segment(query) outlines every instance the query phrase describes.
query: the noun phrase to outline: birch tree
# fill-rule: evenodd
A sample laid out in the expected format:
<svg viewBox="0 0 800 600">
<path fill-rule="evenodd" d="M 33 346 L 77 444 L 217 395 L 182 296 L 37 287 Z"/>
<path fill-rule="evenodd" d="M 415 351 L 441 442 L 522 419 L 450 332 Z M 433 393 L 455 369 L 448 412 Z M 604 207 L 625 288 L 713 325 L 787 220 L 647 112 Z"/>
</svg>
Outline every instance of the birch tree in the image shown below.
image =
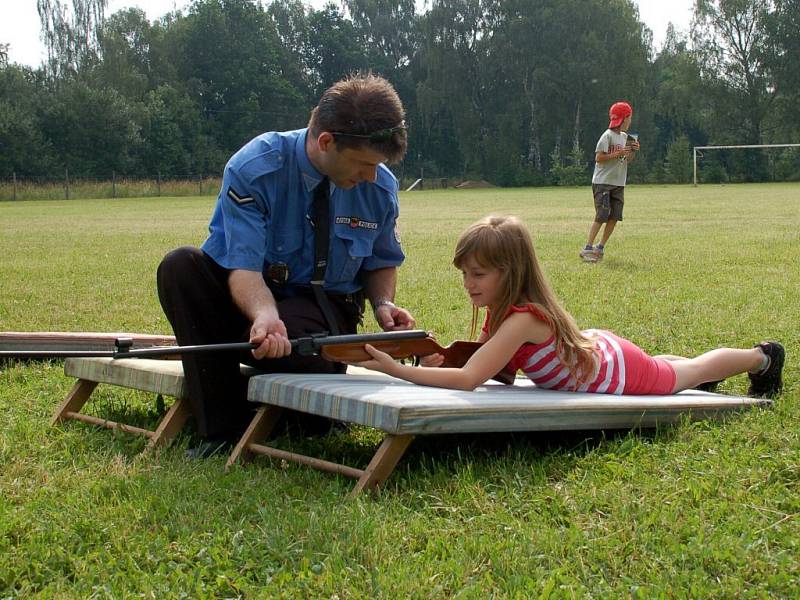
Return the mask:
<svg viewBox="0 0 800 600">
<path fill-rule="evenodd" d="M 77 73 L 84 67 L 98 58 L 102 25 L 108 0 L 71 0 L 71 7 L 67 4 L 67 0 L 37 0 L 37 8 L 42 29 L 42 37 L 47 53 L 47 68 L 52 78 L 56 79 Z"/>
</svg>

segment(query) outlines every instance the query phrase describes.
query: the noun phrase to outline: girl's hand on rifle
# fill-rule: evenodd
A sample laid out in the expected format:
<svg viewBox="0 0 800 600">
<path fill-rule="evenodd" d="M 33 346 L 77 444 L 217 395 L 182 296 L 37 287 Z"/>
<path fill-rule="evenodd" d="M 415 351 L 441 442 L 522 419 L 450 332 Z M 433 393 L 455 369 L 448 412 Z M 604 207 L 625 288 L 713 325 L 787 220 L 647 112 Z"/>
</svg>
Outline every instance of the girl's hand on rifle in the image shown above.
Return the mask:
<svg viewBox="0 0 800 600">
<path fill-rule="evenodd" d="M 381 351 L 369 344 L 365 344 L 364 348 L 367 353 L 372 356 L 372 360 L 359 362 L 347 363 L 357 366 L 381 372 L 392 375 L 398 363 L 388 354 Z"/>
<path fill-rule="evenodd" d="M 429 367 L 440 367 L 444 363 L 445 357 L 441 354 L 436 353 L 420 357 L 420 366 Z"/>
</svg>

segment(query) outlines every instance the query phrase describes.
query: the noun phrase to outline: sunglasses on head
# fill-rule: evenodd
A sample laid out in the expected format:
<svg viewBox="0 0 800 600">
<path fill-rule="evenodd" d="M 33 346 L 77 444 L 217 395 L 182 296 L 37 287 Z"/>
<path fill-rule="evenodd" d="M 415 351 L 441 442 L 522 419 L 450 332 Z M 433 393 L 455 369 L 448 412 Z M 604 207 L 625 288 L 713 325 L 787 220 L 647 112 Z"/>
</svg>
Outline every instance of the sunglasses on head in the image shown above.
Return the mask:
<svg viewBox="0 0 800 600">
<path fill-rule="evenodd" d="M 329 132 L 334 136 L 348 137 L 366 139 L 371 142 L 378 143 L 387 142 L 391 140 L 394 134 L 408 131 L 407 130 L 407 126 L 404 124 L 394 127 L 375 131 L 368 134 L 361 134 L 341 132 Z"/>
</svg>

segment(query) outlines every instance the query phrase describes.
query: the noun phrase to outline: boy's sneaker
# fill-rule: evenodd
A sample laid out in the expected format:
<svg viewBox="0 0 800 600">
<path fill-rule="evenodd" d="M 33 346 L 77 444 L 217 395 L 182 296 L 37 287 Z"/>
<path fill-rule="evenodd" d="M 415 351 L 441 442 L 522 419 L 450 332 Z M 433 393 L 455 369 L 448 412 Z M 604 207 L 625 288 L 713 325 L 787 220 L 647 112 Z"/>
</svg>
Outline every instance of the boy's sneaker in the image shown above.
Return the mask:
<svg viewBox="0 0 800 600">
<path fill-rule="evenodd" d="M 580 251 L 579 255 L 584 262 L 597 262 L 598 258 L 597 254 L 594 248 L 590 246 L 586 246 Z"/>
<path fill-rule="evenodd" d="M 604 255 L 604 247 L 600 245 L 598 245 L 594 247 L 594 251 L 596 256 L 596 260 L 599 261 L 603 259 Z"/>
<path fill-rule="evenodd" d="M 751 383 L 747 394 L 752 397 L 763 397 L 772 398 L 780 392 L 783 386 L 782 377 L 782 373 L 785 357 L 785 351 L 783 346 L 777 342 L 772 341 L 768 342 L 762 342 L 756 345 L 770 360 L 769 364 L 763 372 L 755 373 L 747 373 Z"/>
</svg>

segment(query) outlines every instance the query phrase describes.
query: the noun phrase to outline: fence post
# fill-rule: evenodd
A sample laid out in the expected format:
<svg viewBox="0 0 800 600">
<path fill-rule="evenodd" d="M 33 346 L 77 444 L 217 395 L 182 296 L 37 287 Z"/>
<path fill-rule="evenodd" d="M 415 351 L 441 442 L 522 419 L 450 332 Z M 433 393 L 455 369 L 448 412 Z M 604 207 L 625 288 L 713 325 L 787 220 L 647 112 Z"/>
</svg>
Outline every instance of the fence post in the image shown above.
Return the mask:
<svg viewBox="0 0 800 600">
<path fill-rule="evenodd" d="M 198 176 L 199 182 L 199 195 L 202 196 L 203 192 L 203 186 L 202 175 L 200 175 Z"/>
<path fill-rule="evenodd" d="M 17 199 L 17 186 L 16 173 L 12 171 L 13 187 L 13 200 L 16 201 Z"/>
<path fill-rule="evenodd" d="M 116 199 L 116 184 L 115 171 L 112 171 L 112 197 Z"/>
<path fill-rule="evenodd" d="M 65 196 L 66 200 L 70 200 L 69 181 L 68 168 L 65 168 Z"/>
<path fill-rule="evenodd" d="M 161 195 L 161 184 L 160 171 L 161 170 L 157 171 L 157 196 L 160 197 Z"/>
</svg>

